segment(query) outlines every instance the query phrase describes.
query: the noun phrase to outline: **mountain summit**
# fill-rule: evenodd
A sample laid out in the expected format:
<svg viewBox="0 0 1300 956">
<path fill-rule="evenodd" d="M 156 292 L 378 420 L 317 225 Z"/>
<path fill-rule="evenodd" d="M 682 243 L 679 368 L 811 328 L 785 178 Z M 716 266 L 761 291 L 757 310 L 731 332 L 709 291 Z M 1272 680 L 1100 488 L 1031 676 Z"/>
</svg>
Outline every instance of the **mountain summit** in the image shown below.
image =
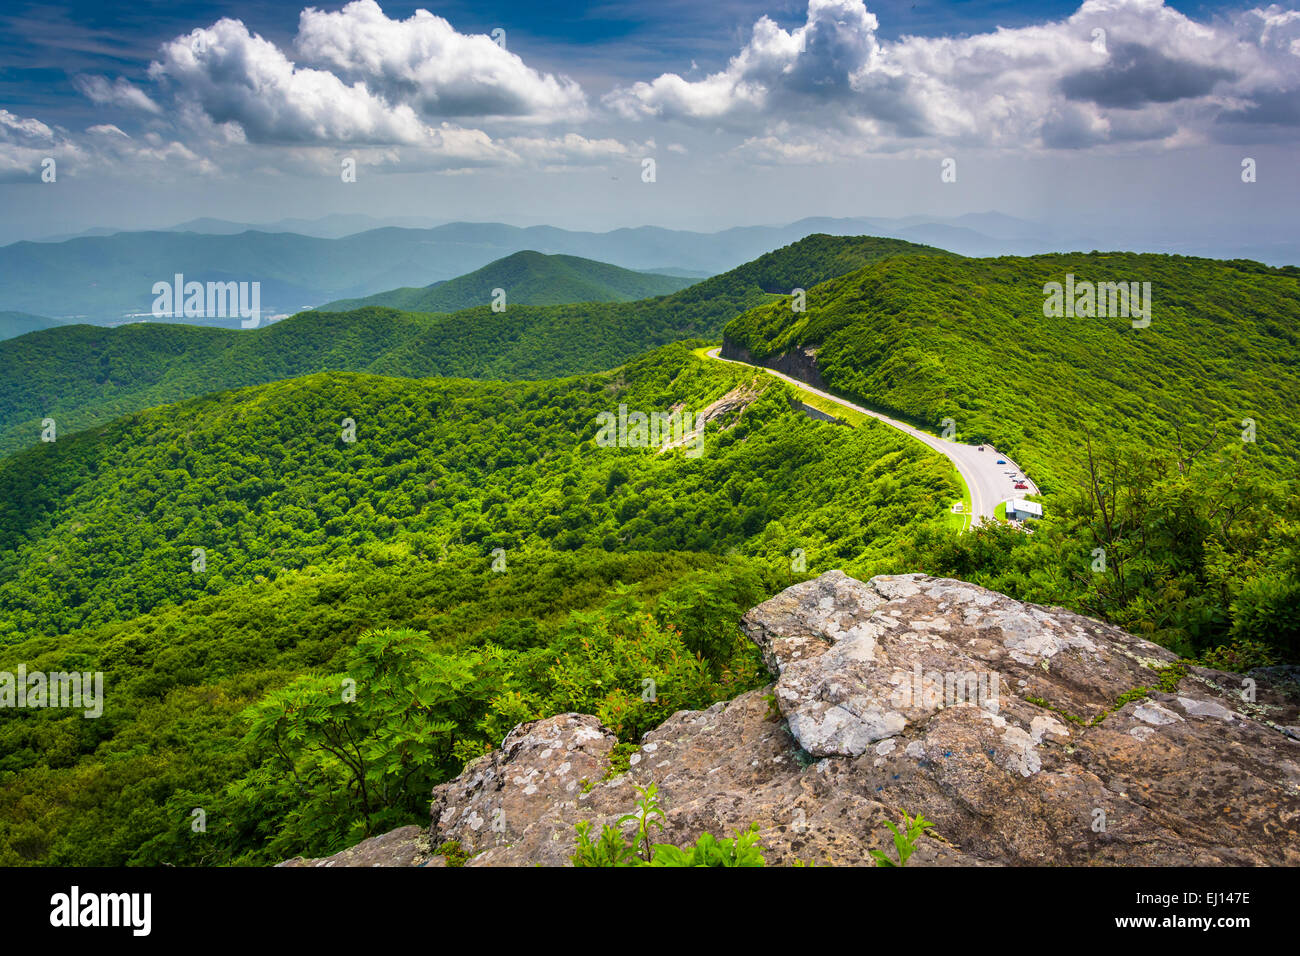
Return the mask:
<svg viewBox="0 0 1300 956">
<path fill-rule="evenodd" d="M 506 290 L 507 304 L 554 305 L 581 302 L 619 302 L 670 294 L 695 283 L 695 279 L 633 271 L 590 259 L 565 255 L 549 255 L 526 249 L 502 258 L 468 274 L 421 288 L 405 287 L 360 298 L 338 300 L 321 307 L 318 311 L 346 311 L 373 306 L 388 307 L 417 312 L 453 312 L 490 303 L 496 289 Z"/>
</svg>

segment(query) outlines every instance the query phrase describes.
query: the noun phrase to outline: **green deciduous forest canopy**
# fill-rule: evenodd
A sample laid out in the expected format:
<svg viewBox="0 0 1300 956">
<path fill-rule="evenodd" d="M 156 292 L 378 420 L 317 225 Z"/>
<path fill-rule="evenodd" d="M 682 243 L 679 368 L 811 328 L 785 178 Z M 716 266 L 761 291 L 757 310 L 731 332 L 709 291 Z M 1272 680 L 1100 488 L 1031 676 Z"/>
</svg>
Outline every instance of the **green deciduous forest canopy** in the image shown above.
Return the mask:
<svg viewBox="0 0 1300 956">
<path fill-rule="evenodd" d="M 813 437 L 829 428 L 793 410 L 786 385 L 764 390 L 730 428 L 711 427 L 709 450 L 697 457 L 597 446 L 598 416 L 623 406 L 648 412 L 683 405 L 694 412 L 748 383 L 756 373 L 701 360 L 685 345 L 675 344 L 609 374 L 531 383 L 399 379 L 346 373 L 322 373 L 150 410 L 22 452 L 0 462 L 0 642 L 15 634 L 48 634 L 137 614 L 282 571 L 347 556 L 378 540 L 434 556 L 451 543 L 512 550 L 541 543 L 561 550 L 721 550 L 740 546 L 778 522 L 807 547 L 834 548 L 843 559 L 880 546 L 912 520 L 938 518 L 961 493 L 945 460 L 885 426 L 839 432 L 831 443 Z M 207 574 L 189 574 L 194 547 L 206 549 Z M 355 442 L 344 439 L 344 419 L 355 422 Z"/>
<path fill-rule="evenodd" d="M 535 383 L 408 380 L 332 372 L 202 398 L 136 415 L 11 457 L 0 468 L 0 668 L 35 659 L 52 669 L 105 670 L 113 712 L 94 725 L 52 712 L 25 712 L 6 724 L 9 785 L 0 788 L 0 818 L 32 839 L 33 860 L 156 861 L 146 842 L 186 833 L 194 778 L 211 781 L 201 807 L 248 800 L 246 825 L 213 862 L 334 849 L 378 822 L 409 821 L 430 786 L 521 719 L 567 709 L 592 710 L 639 733 L 682 706 L 699 707 L 762 680 L 735 622 L 752 603 L 796 580 L 794 550 L 827 567 L 872 553 L 881 560 L 908 529 L 941 523 L 960 489 L 944 459 L 883 425 L 854 430 L 812 420 L 793 408 L 789 387 L 757 380 L 753 372 L 703 360 L 679 343 L 607 374 Z M 438 753 L 394 805 L 321 808 L 345 789 L 332 767 L 314 767 L 311 793 L 285 788 L 284 769 L 268 765 L 263 782 L 226 794 L 237 775 L 270 761 L 266 741 L 241 742 L 236 710 L 306 669 L 339 669 L 360 632 L 370 626 L 412 627 L 429 635 L 420 646 L 474 683 L 474 706 L 440 713 Z M 74 838 L 36 841 L 31 790 L 124 779 L 140 773 L 140 815 L 125 823 L 89 796 L 74 804 L 104 827 L 129 831 L 91 850 Z M 634 410 L 702 409 L 727 394 L 749 403 L 709 424 L 703 454 L 596 446 L 597 415 L 623 404 Z M 669 604 L 647 600 L 617 613 L 600 611 L 619 581 L 652 594 L 674 567 L 704 575 Z M 662 688 L 655 708 L 638 703 L 646 677 Z M 572 599 L 536 607 L 567 579 Z M 147 756 L 117 747 L 126 739 L 153 740 Z M 556 582 L 535 582 L 538 566 L 564 569 Z M 344 418 L 356 423 L 356 442 L 344 440 Z M 179 728 L 203 724 L 201 744 Z M 194 548 L 203 548 L 205 571 L 194 571 Z M 509 583 L 517 571 L 531 583 L 521 591 Z M 365 593 L 337 607 L 348 587 Z M 73 735 L 51 750 L 39 741 Z M 91 787 L 108 801 L 114 786 Z M 259 788 L 274 779 L 274 798 Z"/>
<path fill-rule="evenodd" d="M 1049 520 L 1032 536 L 988 530 L 942 547 L 940 569 L 1025 599 L 1074 607 L 1191 654 L 1233 640 L 1266 645 L 1290 660 L 1300 654 L 1300 560 L 1296 550 L 1297 470 L 1300 436 L 1292 425 L 1300 408 L 1300 270 L 1254 263 L 1126 253 L 1075 253 L 986 259 L 896 256 L 807 290 L 806 311 L 795 312 L 788 297 L 750 310 L 726 325 L 725 338 L 761 363 L 795 348 L 815 350 L 817 369 L 830 390 L 937 432 L 945 417 L 956 422 L 958 442 L 987 442 L 1012 455 L 1045 493 Z M 1150 325 L 1136 328 L 1130 317 L 1045 317 L 1046 285 L 1074 281 L 1151 283 Z M 1092 570 L 1094 549 L 1104 549 L 1110 562 L 1106 574 Z"/>
<path fill-rule="evenodd" d="M 627 747 L 677 709 L 703 707 L 770 680 L 736 623 L 743 612 L 785 586 L 837 567 L 857 577 L 913 571 L 968 579 L 1029 601 L 1078 609 L 1221 668 L 1300 660 L 1300 506 L 1296 498 L 1298 277 L 1253 263 L 1102 253 L 973 260 L 890 240 L 813 237 L 667 297 L 632 302 L 417 314 L 382 309 L 302 315 L 251 334 L 174 326 L 52 329 L 0 344 L 0 413 L 8 457 L 0 459 L 0 669 L 104 671 L 107 702 L 99 720 L 51 708 L 0 711 L 0 864 L 259 864 L 331 852 L 398 825 L 427 822 L 429 789 L 493 746 L 518 722 L 569 710 L 597 714 Z M 701 352 L 725 333 L 758 361 L 810 346 L 829 389 L 933 429 L 952 416 L 961 441 L 988 440 L 1013 453 L 1042 489 L 1047 517 L 1029 533 L 1003 524 L 957 534 L 949 510 L 963 490 L 948 460 L 883 423 L 831 424 L 803 414 L 794 388 L 751 368 L 709 361 Z M 1149 328 L 1118 318 L 1043 318 L 1043 283 L 1077 278 L 1152 282 L 1154 305 Z M 713 410 L 700 451 L 598 443 L 601 414 Z M 47 414 L 60 422 L 55 443 L 37 441 Z M 792 289 L 807 289 L 807 312 L 791 310 Z"/>
<path fill-rule="evenodd" d="M 1300 434 L 1290 423 L 1295 410 L 1300 347 L 1300 270 L 1270 268 L 1254 263 L 1126 253 L 1082 253 L 988 259 L 900 257 L 882 261 L 809 290 L 806 313 L 793 313 L 788 298 L 743 313 L 726 326 L 725 337 L 760 360 L 799 346 L 816 348 L 818 368 L 830 389 L 937 431 L 943 417 L 955 418 L 958 442 L 990 441 L 1014 456 L 1041 488 L 1049 489 L 1066 477 L 1060 469 L 1089 435 L 1161 448 L 1198 448 L 1212 436 L 1239 436 L 1248 417 L 1256 423 L 1253 451 L 1266 467 L 1293 469 L 1300 447 Z M 1150 282 L 1153 300 L 1150 326 L 1136 329 L 1126 317 L 1044 317 L 1044 284 L 1063 281 L 1068 273 L 1081 281 Z"/>
</svg>

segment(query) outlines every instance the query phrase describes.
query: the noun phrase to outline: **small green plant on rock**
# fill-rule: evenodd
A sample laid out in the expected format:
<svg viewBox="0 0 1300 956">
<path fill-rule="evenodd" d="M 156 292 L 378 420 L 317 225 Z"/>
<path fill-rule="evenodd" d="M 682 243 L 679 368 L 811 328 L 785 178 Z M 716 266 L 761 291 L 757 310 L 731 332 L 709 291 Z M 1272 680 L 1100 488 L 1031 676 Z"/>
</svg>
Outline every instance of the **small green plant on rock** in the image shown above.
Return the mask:
<svg viewBox="0 0 1300 956">
<path fill-rule="evenodd" d="M 757 824 L 731 838 L 719 840 L 709 833 L 702 834 L 693 846 L 683 849 L 667 843 L 653 844 L 649 841 L 653 830 L 664 831 L 666 817 L 660 804 L 656 785 L 652 783 L 644 787 L 637 787 L 636 811 L 620 817 L 615 826 L 605 825 L 597 839 L 591 839 L 592 822 L 581 821 L 575 825 L 577 844 L 571 860 L 575 867 L 617 867 L 640 866 L 682 867 L 717 866 L 765 866 Z M 632 821 L 638 825 L 635 837 L 629 841 L 620 830 L 623 824 Z"/>
<path fill-rule="evenodd" d="M 762 695 L 761 699 L 767 704 L 767 709 L 763 719 L 770 721 L 779 721 L 782 717 L 782 713 L 779 706 L 776 693 Z"/>
<path fill-rule="evenodd" d="M 1176 692 L 1182 680 L 1187 674 L 1191 661 L 1183 659 L 1167 666 L 1156 670 L 1158 677 L 1158 687 L 1161 692 L 1172 694 Z"/>
<path fill-rule="evenodd" d="M 752 824 L 747 831 L 738 831 L 734 837 L 719 840 L 709 833 L 702 834 L 693 846 L 683 849 L 667 844 L 657 845 L 650 866 L 689 867 L 764 867 L 766 862 L 759 844 L 759 832 L 757 824 Z"/>
<path fill-rule="evenodd" d="M 640 865 L 634 846 L 626 841 L 618 830 L 607 825 L 603 829 L 597 840 L 593 842 L 590 837 L 591 821 L 579 821 L 575 826 L 577 833 L 577 846 L 571 860 L 574 867 L 624 867 Z"/>
<path fill-rule="evenodd" d="M 887 822 L 887 826 L 893 834 L 893 840 L 899 858 L 897 864 L 885 852 L 871 849 L 870 854 L 877 866 L 890 867 L 899 867 L 906 866 L 908 860 L 915 851 L 917 843 L 926 832 L 934 827 L 934 823 L 926 819 L 919 813 L 912 819 L 904 810 L 902 813 L 903 829 L 891 822 Z"/>
<path fill-rule="evenodd" d="M 612 749 L 609 756 L 609 766 L 603 778 L 606 781 L 627 772 L 630 768 L 630 757 L 639 750 L 639 745 L 635 743 L 618 743 Z"/>
<path fill-rule="evenodd" d="M 665 829 L 666 817 L 657 799 L 657 786 L 652 782 L 643 788 L 637 787 L 638 797 L 636 801 L 636 811 L 625 815 L 618 820 L 616 826 L 621 827 L 625 822 L 636 821 L 637 831 L 634 845 L 640 858 L 646 862 L 650 862 L 654 854 L 654 849 L 650 842 L 650 834 L 655 828 L 661 832 Z"/>
<path fill-rule="evenodd" d="M 440 845 L 433 853 L 444 856 L 448 867 L 463 867 L 469 858 L 469 854 L 467 854 L 458 840 L 449 840 Z"/>
</svg>

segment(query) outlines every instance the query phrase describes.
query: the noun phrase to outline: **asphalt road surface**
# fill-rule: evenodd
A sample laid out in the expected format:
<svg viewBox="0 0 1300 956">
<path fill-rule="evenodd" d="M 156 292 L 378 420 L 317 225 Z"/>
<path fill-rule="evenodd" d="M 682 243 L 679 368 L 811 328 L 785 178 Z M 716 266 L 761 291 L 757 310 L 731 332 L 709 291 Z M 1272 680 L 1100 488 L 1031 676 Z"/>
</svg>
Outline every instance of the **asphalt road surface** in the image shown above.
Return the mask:
<svg viewBox="0 0 1300 956">
<path fill-rule="evenodd" d="M 1010 458 L 986 444 L 981 452 L 977 446 L 946 440 L 811 386 L 791 376 L 769 369 L 721 358 L 718 347 L 705 353 L 715 360 L 756 368 L 831 402 L 879 420 L 927 445 L 952 461 L 969 491 L 972 504 L 971 513 L 976 521 L 986 518 L 993 518 L 996 507 L 1001 503 L 1015 498 L 1038 494 L 1037 487 Z M 1016 480 L 1022 480 L 1029 487 L 1019 490 L 1013 488 Z M 1006 464 L 996 464 L 1001 458 Z"/>
</svg>

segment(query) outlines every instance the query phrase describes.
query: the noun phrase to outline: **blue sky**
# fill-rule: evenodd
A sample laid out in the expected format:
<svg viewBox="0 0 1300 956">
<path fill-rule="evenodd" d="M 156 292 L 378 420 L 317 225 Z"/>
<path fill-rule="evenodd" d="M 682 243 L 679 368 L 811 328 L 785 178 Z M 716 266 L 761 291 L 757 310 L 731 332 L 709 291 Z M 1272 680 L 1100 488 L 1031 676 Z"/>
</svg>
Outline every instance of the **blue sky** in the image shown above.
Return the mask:
<svg viewBox="0 0 1300 956">
<path fill-rule="evenodd" d="M 101 225 L 142 228 L 205 215 L 254 221 L 340 212 L 537 222 L 595 229 L 651 223 L 706 229 L 824 215 L 952 215 L 994 209 L 1030 219 L 1150 230 L 1249 233 L 1284 229 L 1296 213 L 1295 150 L 1300 118 L 1300 4 L 1225 5 L 1126 0 L 1045 3 L 825 0 L 506 3 L 358 3 L 228 3 L 10 3 L 0 15 L 0 196 L 8 208 L 0 242 Z M 358 181 L 340 190 L 338 169 L 347 158 L 358 164 Z M 1255 183 L 1242 184 L 1239 166 L 1249 158 L 1260 170 Z M 58 182 L 41 184 L 41 163 L 57 162 Z M 940 183 L 938 168 L 954 158 L 957 181 Z M 641 181 L 646 158 L 656 162 L 655 182 Z M 505 30 L 504 46 L 486 38 L 496 27 Z"/>
</svg>

